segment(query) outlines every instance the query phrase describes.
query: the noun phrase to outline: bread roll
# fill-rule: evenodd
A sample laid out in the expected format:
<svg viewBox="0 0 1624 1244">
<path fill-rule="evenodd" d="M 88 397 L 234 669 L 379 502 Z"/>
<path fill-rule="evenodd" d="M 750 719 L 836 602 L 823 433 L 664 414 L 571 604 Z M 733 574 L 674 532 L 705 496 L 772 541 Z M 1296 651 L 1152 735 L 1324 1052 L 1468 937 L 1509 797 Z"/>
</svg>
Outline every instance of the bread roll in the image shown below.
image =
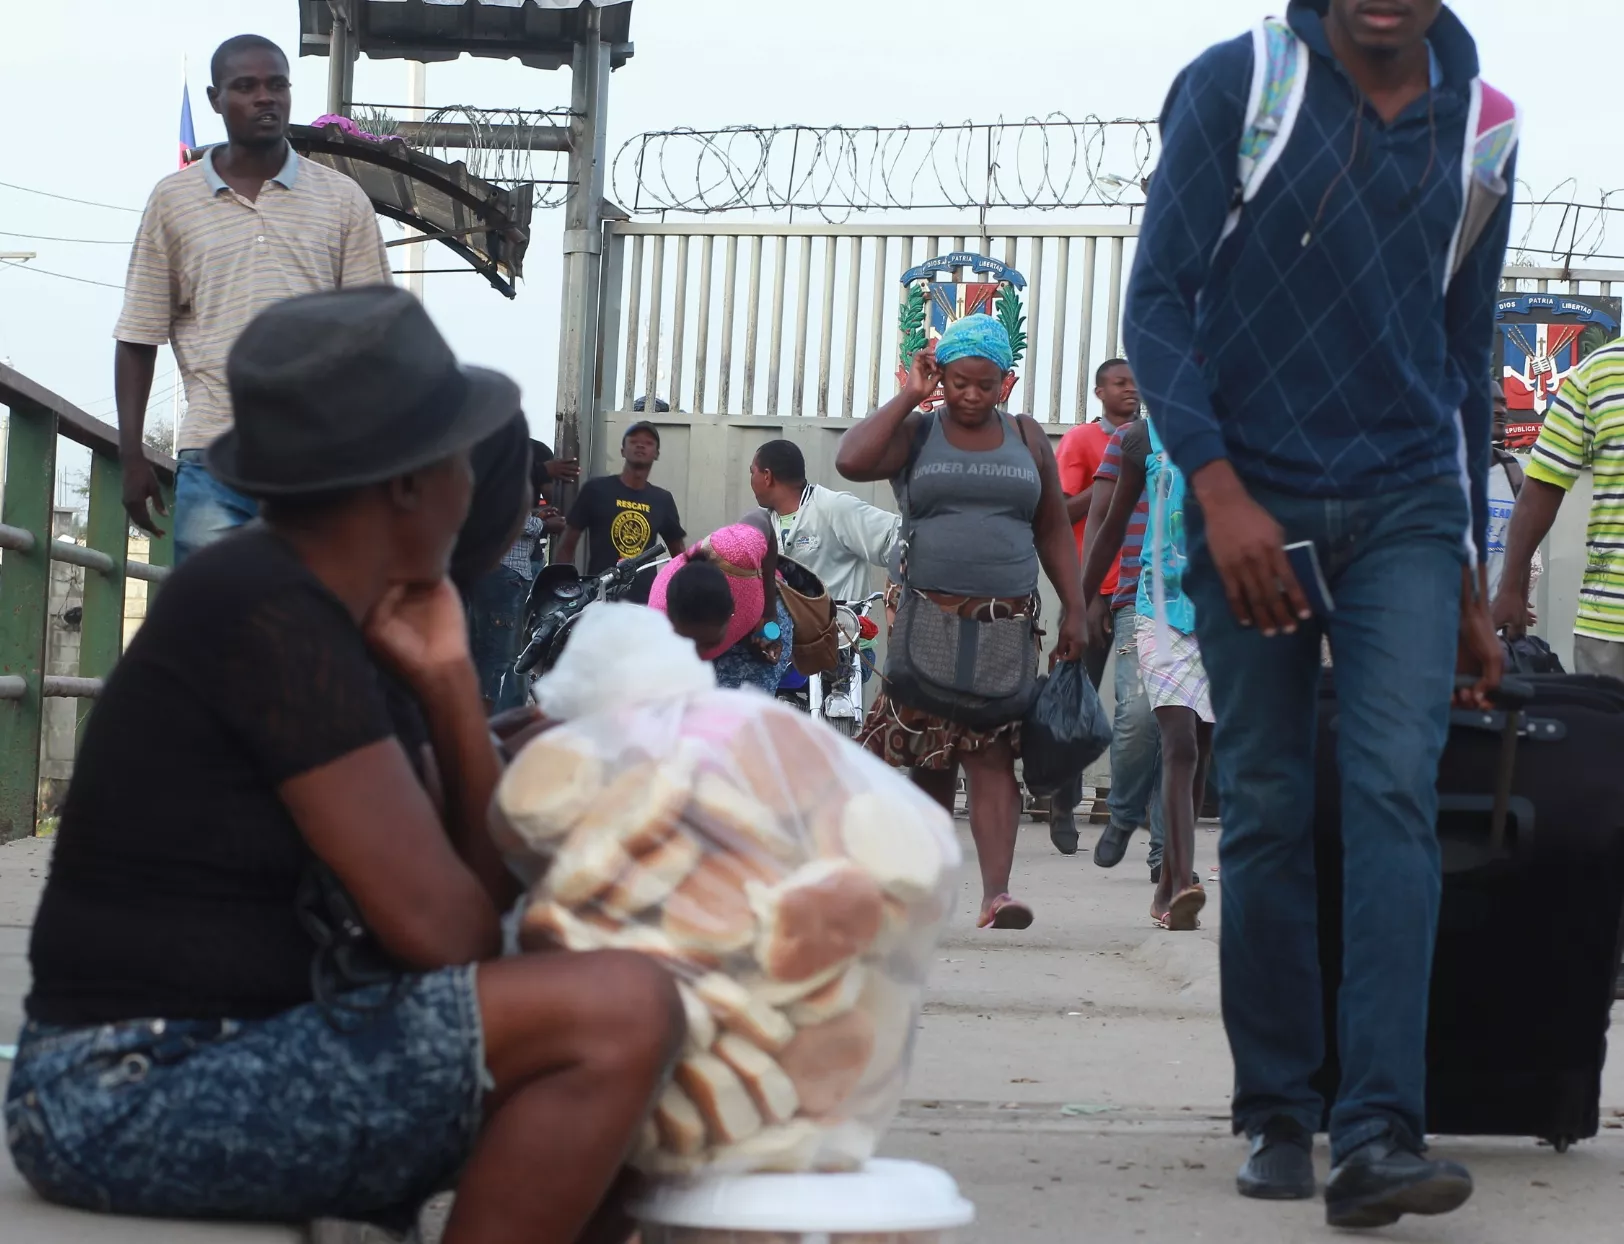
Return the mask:
<svg viewBox="0 0 1624 1244">
<path fill-rule="evenodd" d="M 847 800 L 841 819 L 841 839 L 845 854 L 862 867 L 889 894 L 905 903 L 915 903 L 933 897 L 941 883 L 945 862 L 939 837 L 926 818 L 930 811 L 923 802 L 878 792 L 865 792 Z"/>
<path fill-rule="evenodd" d="M 854 963 L 846 967 L 830 981 L 789 1006 L 787 1013 L 792 1023 L 799 1027 L 815 1027 L 836 1018 L 850 1010 L 857 1004 L 865 985 L 867 973 L 863 965 Z"/>
<path fill-rule="evenodd" d="M 746 787 L 792 829 L 804 826 L 809 815 L 822 804 L 840 793 L 838 740 L 827 726 L 789 708 L 774 704 L 757 707 L 732 735 L 728 749 Z"/>
<path fill-rule="evenodd" d="M 855 1009 L 869 1019 L 874 1037 L 874 1046 L 869 1068 L 863 1077 L 862 1089 L 873 1089 L 897 1073 L 909 1048 L 915 1024 L 914 994 L 911 989 L 895 982 L 882 972 L 869 971 Z"/>
<path fill-rule="evenodd" d="M 884 900 L 882 925 L 871 951 L 872 955 L 883 958 L 892 954 L 904 945 L 913 929 L 910 907 L 888 894 Z"/>
<path fill-rule="evenodd" d="M 658 929 L 647 925 L 634 923 L 625 925 L 614 933 L 604 936 L 603 948 L 632 951 L 646 955 L 674 968 L 687 967 L 691 960 Z"/>
<path fill-rule="evenodd" d="M 497 789 L 497 805 L 516 833 L 533 847 L 548 844 L 564 836 L 580 821 L 605 785 L 606 773 L 602 760 L 585 743 L 561 729 L 542 734 L 530 741 L 507 768 Z"/>
<path fill-rule="evenodd" d="M 799 1173 L 813 1169 L 825 1129 L 809 1120 L 797 1119 L 782 1125 L 768 1127 L 739 1144 L 718 1147 L 711 1155 L 713 1164 L 720 1169 L 741 1172 Z"/>
<path fill-rule="evenodd" d="M 805 866 L 771 889 L 754 882 L 747 888 L 761 924 L 756 947 L 757 960 L 768 977 L 785 982 L 805 981 L 865 952 L 876 939 L 883 921 L 883 895 L 876 882 L 862 869 L 844 860 L 819 860 Z"/>
<path fill-rule="evenodd" d="M 619 841 L 582 823 L 572 830 L 543 880 L 544 891 L 566 908 L 577 909 L 607 891 L 632 865 L 632 860 Z"/>
<path fill-rule="evenodd" d="M 519 933 L 519 943 L 526 950 L 559 949 L 574 951 L 587 951 L 603 948 L 607 935 L 572 914 L 558 903 L 539 899 L 527 907 L 521 922 Z"/>
<path fill-rule="evenodd" d="M 664 1088 L 653 1116 L 663 1150 L 680 1157 L 693 1157 L 704 1151 L 706 1137 L 706 1123 L 695 1103 L 676 1084 Z"/>
<path fill-rule="evenodd" d="M 616 840 L 632 856 L 642 856 L 661 844 L 674 833 L 691 791 L 691 774 L 687 766 L 677 762 L 657 763 L 644 760 L 624 768 L 593 803 L 577 824 L 577 833 L 594 832 Z"/>
<path fill-rule="evenodd" d="M 715 1044 L 714 1051 L 741 1079 L 766 1123 L 784 1123 L 795 1116 L 799 1103 L 795 1089 L 788 1076 L 771 1056 L 753 1044 L 733 1034 L 723 1034 Z"/>
<path fill-rule="evenodd" d="M 794 1028 L 783 1014 L 755 997 L 734 979 L 714 971 L 693 982 L 693 990 L 705 1004 L 722 1027 L 743 1037 L 768 1051 L 775 1052 L 783 1048 L 794 1036 Z"/>
<path fill-rule="evenodd" d="M 686 1179 L 697 1175 L 707 1165 L 707 1155 L 703 1152 L 697 1155 L 684 1157 L 661 1149 L 656 1151 L 651 1157 L 636 1165 L 637 1169 L 648 1175 L 664 1179 Z"/>
<path fill-rule="evenodd" d="M 754 850 L 781 860 L 793 859 L 797 854 L 796 841 L 768 806 L 725 774 L 715 768 L 703 768 L 697 775 L 685 817 L 713 838 L 743 850 Z"/>
<path fill-rule="evenodd" d="M 754 998 L 776 1009 L 783 1010 L 821 989 L 840 976 L 849 965 L 849 961 L 843 961 L 803 981 L 791 982 L 776 981 L 762 974 L 750 974 L 740 978 L 740 982 Z"/>
<path fill-rule="evenodd" d="M 717 852 L 706 855 L 664 904 L 662 914 L 662 929 L 678 947 L 719 956 L 739 951 L 753 945 L 757 931 L 757 919 L 745 892 L 746 883 L 770 876 L 764 868 L 747 857 L 729 852 Z"/>
<path fill-rule="evenodd" d="M 853 1120 L 846 1120 L 823 1129 L 816 1156 L 816 1169 L 821 1172 L 846 1172 L 858 1170 L 873 1158 L 877 1147 L 878 1137 L 872 1128 Z"/>
<path fill-rule="evenodd" d="M 629 865 L 599 899 L 603 911 L 612 917 L 628 919 L 664 901 L 698 864 L 703 853 L 702 848 L 688 833 L 670 834 L 656 845 L 634 856 Z M 589 828 L 583 821 L 582 830 Z"/>
<path fill-rule="evenodd" d="M 718 1033 L 716 1021 L 709 1009 L 690 985 L 678 980 L 677 987 L 684 1009 L 687 1030 L 686 1035 L 685 1052 L 692 1054 L 708 1052 L 717 1039 Z"/>
<path fill-rule="evenodd" d="M 872 1018 L 861 1009 L 855 1009 L 827 1023 L 801 1029 L 779 1055 L 780 1064 L 795 1086 L 804 1114 L 818 1119 L 834 1112 L 857 1087 L 868 1067 L 875 1048 L 875 1032 Z"/>
<path fill-rule="evenodd" d="M 741 1080 L 727 1064 L 713 1055 L 694 1055 L 680 1062 L 675 1072 L 676 1084 L 698 1109 L 710 1138 L 717 1144 L 734 1144 L 759 1132 L 762 1126 L 761 1116 Z"/>
</svg>

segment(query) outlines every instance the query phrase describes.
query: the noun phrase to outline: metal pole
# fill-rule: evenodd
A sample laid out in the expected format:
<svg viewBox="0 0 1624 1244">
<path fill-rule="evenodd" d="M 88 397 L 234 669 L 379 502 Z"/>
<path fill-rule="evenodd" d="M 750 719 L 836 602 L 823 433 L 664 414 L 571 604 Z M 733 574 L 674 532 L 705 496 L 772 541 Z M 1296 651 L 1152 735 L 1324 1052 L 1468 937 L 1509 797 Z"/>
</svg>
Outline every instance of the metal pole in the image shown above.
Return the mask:
<svg viewBox="0 0 1624 1244">
<path fill-rule="evenodd" d="M 350 116 L 350 100 L 353 93 L 353 65 L 355 53 L 353 33 L 350 23 L 348 0 L 328 0 L 332 18 L 332 29 L 329 46 L 329 65 L 327 114 Z"/>
<path fill-rule="evenodd" d="M 407 89 L 409 108 L 409 119 L 416 121 L 425 120 L 426 88 L 426 67 L 423 62 L 407 61 Z M 421 301 L 424 297 L 424 276 L 422 270 L 425 266 L 426 246 L 419 241 L 406 246 L 403 265 L 407 271 L 405 287 Z M 406 227 L 405 232 L 407 236 L 416 236 L 416 231 Z"/>
<path fill-rule="evenodd" d="M 602 212 L 605 170 L 610 47 L 601 40 L 601 13 L 595 5 L 586 9 L 586 30 L 573 49 L 569 173 L 570 187 L 565 206 L 564 263 L 557 399 L 557 453 L 568 459 L 580 456 L 582 416 L 592 417 L 591 402 L 596 387 L 592 373 L 597 355 L 598 302 L 603 236 Z"/>
</svg>

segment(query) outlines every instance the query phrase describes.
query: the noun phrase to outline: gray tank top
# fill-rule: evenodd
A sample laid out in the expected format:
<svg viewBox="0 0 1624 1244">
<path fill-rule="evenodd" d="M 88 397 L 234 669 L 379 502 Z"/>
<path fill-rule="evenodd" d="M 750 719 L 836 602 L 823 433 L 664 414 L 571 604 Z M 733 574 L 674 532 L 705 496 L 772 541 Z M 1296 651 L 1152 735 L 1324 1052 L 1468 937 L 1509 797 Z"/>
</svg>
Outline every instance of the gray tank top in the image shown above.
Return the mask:
<svg viewBox="0 0 1624 1244">
<path fill-rule="evenodd" d="M 932 425 L 910 474 L 893 480 L 907 542 L 907 582 L 914 588 L 974 597 L 1020 598 L 1036 590 L 1039 565 L 1031 526 L 1041 497 L 1041 481 L 1031 453 L 1012 418 L 1000 414 L 1004 437 L 998 448 L 980 452 L 959 450 L 946 439 L 940 416 L 927 416 Z"/>
</svg>

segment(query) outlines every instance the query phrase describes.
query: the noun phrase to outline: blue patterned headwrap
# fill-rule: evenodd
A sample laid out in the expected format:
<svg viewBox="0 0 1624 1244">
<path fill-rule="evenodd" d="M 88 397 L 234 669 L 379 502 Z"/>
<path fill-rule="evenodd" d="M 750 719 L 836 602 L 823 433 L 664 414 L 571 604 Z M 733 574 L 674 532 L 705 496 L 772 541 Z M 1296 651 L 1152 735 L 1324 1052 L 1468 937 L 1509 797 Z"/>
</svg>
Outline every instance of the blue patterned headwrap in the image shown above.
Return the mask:
<svg viewBox="0 0 1624 1244">
<path fill-rule="evenodd" d="M 1013 354 L 1008 332 L 998 320 L 988 314 L 978 313 L 963 317 L 951 323 L 938 340 L 935 355 L 938 365 L 943 366 L 957 360 L 974 357 L 990 360 L 1003 372 L 1011 371 L 1013 363 Z"/>
</svg>

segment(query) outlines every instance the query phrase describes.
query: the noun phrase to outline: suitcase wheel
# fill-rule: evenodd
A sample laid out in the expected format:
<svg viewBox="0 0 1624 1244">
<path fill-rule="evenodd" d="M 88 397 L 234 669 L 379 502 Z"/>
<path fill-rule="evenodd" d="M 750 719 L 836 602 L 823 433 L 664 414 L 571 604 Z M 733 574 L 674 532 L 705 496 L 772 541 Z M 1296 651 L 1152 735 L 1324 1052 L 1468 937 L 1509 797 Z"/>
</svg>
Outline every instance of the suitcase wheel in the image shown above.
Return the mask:
<svg viewBox="0 0 1624 1244">
<path fill-rule="evenodd" d="M 1566 1136 L 1555 1137 L 1548 1140 L 1557 1154 L 1565 1154 L 1571 1146 L 1573 1138 Z"/>
</svg>

